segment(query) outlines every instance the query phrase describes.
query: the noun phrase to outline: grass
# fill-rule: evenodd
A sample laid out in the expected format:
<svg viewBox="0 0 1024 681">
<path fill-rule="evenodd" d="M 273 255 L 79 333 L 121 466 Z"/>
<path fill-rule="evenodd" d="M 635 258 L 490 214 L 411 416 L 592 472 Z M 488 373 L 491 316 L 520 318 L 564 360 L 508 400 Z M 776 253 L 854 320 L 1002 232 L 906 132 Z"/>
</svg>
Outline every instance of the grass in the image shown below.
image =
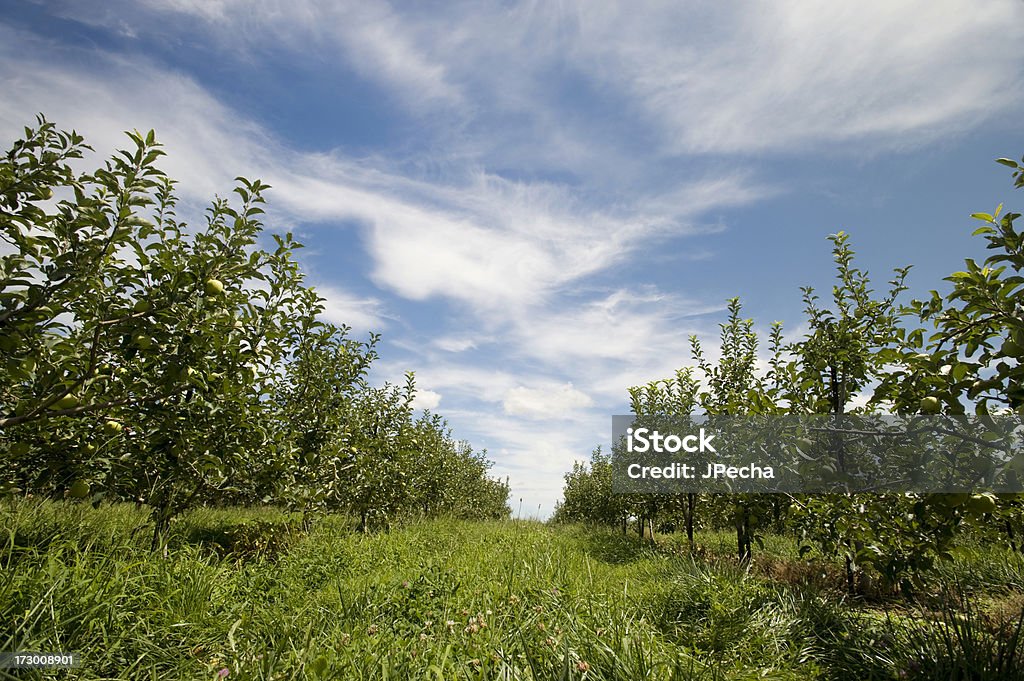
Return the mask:
<svg viewBox="0 0 1024 681">
<path fill-rule="evenodd" d="M 708 554 L 692 556 L 670 537 L 657 547 L 611 531 L 578 527 L 553 527 L 533 522 L 474 523 L 443 520 L 416 522 L 379 535 L 356 534 L 346 518 L 328 518 L 304 533 L 298 518 L 270 509 L 199 509 L 173 524 L 166 555 L 150 552 L 146 512 L 129 505 L 101 507 L 19 500 L 0 507 L 0 650 L 74 651 L 83 655 L 82 667 L 64 672 L 0 671 L 16 678 L 143 679 L 213 679 L 226 672 L 229 679 L 837 679 L 1024 679 L 1019 630 L 1024 572 L 1018 559 L 997 547 L 970 547 L 935 574 L 936 598 L 925 608 L 905 603 L 865 606 L 844 601 L 836 582 L 807 580 L 791 540 L 771 537 L 754 565 L 743 568 L 715 550 L 720 534 L 701 535 Z"/>
</svg>

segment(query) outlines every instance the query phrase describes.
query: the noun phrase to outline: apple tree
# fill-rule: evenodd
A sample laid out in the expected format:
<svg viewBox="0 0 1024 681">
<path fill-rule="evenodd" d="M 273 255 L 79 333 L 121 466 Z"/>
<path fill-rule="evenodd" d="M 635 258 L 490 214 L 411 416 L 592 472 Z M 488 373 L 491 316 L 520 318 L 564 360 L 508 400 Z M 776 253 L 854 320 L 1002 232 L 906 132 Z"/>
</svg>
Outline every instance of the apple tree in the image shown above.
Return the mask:
<svg viewBox="0 0 1024 681">
<path fill-rule="evenodd" d="M 611 455 L 602 452 L 601 447 L 597 447 L 591 454 L 589 462 L 576 461 L 571 472 L 565 474 L 565 485 L 563 491 L 563 499 L 556 507 L 554 517 L 555 522 L 571 523 L 575 522 L 614 526 L 621 524 L 624 532 L 631 505 L 626 495 L 614 494 L 612 488 L 612 464 Z"/>
<path fill-rule="evenodd" d="M 271 387 L 273 446 L 277 454 L 273 459 L 277 465 L 264 471 L 265 479 L 261 485 L 264 496 L 275 498 L 303 511 L 308 520 L 310 514 L 343 504 L 348 472 L 351 467 L 348 431 L 351 414 L 360 395 L 367 389 L 366 374 L 377 355 L 375 349 L 379 336 L 373 334 L 366 343 L 348 338 L 349 329 L 320 320 L 322 301 L 312 288 L 301 291 L 296 303 L 298 323 L 292 326 L 288 341 L 289 353 Z"/>
<path fill-rule="evenodd" d="M 264 416 L 267 385 L 284 355 L 303 278 L 291 253 L 298 246 L 290 236 L 278 237 L 274 251 L 259 249 L 264 184 L 238 178 L 237 206 L 219 198 L 208 208 L 205 226 L 197 230 L 176 219 L 174 185 L 154 164 L 163 153 L 153 134 L 128 133 L 135 148 L 118 152 L 96 172 L 76 174 L 68 163 L 88 149 L 78 134 L 60 132 L 43 118 L 15 144 L 0 166 L 0 234 L 9 247 L 0 267 L 0 392 L 3 396 L 0 431 L 7 487 L 56 494 L 66 490 L 79 497 L 87 487 L 114 499 L 130 499 L 152 506 L 158 537 L 173 515 L 217 489 L 248 485 L 241 477 L 267 439 Z"/>
<path fill-rule="evenodd" d="M 1020 302 L 1024 284 L 1024 235 L 1015 225 L 1020 213 L 1003 212 L 1001 204 L 991 213 L 975 213 L 971 217 L 981 223 L 974 231 L 993 253 L 980 264 L 973 259 L 965 259 L 965 268 L 946 277 L 953 289 L 945 296 L 934 290 L 927 299 L 912 301 L 905 313 L 923 325 L 907 336 L 901 347 L 897 365 L 876 389 L 876 400 L 890 402 L 899 413 L 935 413 L 964 414 L 970 406 L 976 415 L 1024 413 L 1024 303 Z M 984 526 L 986 519 L 1005 530 L 1005 538 L 1016 547 L 1020 545 L 1017 531 L 1024 516 L 1018 495 L 1004 495 L 997 501 L 989 495 L 932 495 L 927 506 L 955 523 L 961 521 Z M 1024 188 L 1024 163 L 1003 158 L 997 161 L 1013 169 L 1015 187 Z M 1024 476 L 1024 456 L 1018 456 L 1007 464 L 1012 471 Z M 926 339 L 923 332 L 930 325 L 932 332 Z"/>
<path fill-rule="evenodd" d="M 699 390 L 699 383 L 694 376 L 692 366 L 678 369 L 673 377 L 652 381 L 642 386 L 629 387 L 631 411 L 640 421 L 654 417 L 686 418 L 693 414 Z M 647 518 L 653 536 L 655 521 L 659 514 L 670 513 L 681 513 L 689 542 L 693 547 L 695 520 L 698 494 L 692 492 L 668 497 L 638 494 L 625 495 L 625 500 L 638 519 L 639 530 L 642 537 L 644 522 Z"/>
<path fill-rule="evenodd" d="M 720 355 L 717 365 L 713 365 L 707 358 L 697 336 L 691 336 L 692 355 L 704 378 L 705 388 L 698 394 L 698 403 L 703 412 L 709 415 L 738 415 L 779 413 L 776 369 L 780 364 L 782 328 L 780 323 L 774 322 L 770 334 L 771 362 L 772 372 L 759 371 L 757 359 L 758 339 L 752 320 L 742 318 L 740 298 L 733 298 L 728 301 L 728 317 L 726 322 L 720 325 Z M 777 500 L 768 495 L 747 494 L 715 495 L 718 501 L 726 505 L 736 531 L 738 556 L 741 561 L 750 561 L 753 544 L 762 542 L 757 530 L 770 518 L 778 515 Z"/>
</svg>

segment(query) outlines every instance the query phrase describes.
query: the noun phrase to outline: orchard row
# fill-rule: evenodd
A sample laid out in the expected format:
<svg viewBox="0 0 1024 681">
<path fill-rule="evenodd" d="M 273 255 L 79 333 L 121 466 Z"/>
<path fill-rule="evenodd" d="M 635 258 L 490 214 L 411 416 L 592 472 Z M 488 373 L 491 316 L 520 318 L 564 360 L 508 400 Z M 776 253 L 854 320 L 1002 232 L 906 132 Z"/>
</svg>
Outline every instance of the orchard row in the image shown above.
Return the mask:
<svg viewBox="0 0 1024 681">
<path fill-rule="evenodd" d="M 41 116 L 0 162 L 0 410 L 0 489 L 7 493 L 135 502 L 152 508 L 155 545 L 174 516 L 191 507 L 209 503 L 277 503 L 309 514 L 328 510 L 354 513 L 363 528 L 406 514 L 500 517 L 507 514 L 508 483 L 490 478 L 487 457 L 454 439 L 440 416 L 414 413 L 415 382 L 410 373 L 404 385 L 372 386 L 367 379 L 379 338 L 351 339 L 348 328 L 323 321 L 324 300 L 307 284 L 293 254 L 300 246 L 291 235 L 266 237 L 261 223 L 264 183 L 238 178 L 232 202 L 218 197 L 207 209 L 202 227 L 192 227 L 177 219 L 174 183 L 154 165 L 163 153 L 153 134 L 128 133 L 135 148 L 119 152 L 93 173 L 77 173 L 72 166 L 89 148 L 76 132 L 61 132 Z"/>
<path fill-rule="evenodd" d="M 795 342 L 785 343 L 780 322 L 771 325 L 767 363 L 761 367 L 753 321 L 742 317 L 739 299 L 730 300 L 728 321 L 721 325 L 720 360 L 710 363 L 697 337 L 690 337 L 693 365 L 679 369 L 674 376 L 629 389 L 632 410 L 638 417 L 765 414 L 989 414 L 1024 413 L 1024 235 L 1015 228 L 1016 213 L 1002 213 L 1001 205 L 993 214 L 973 214 L 980 225 L 975 231 L 993 252 L 981 266 L 969 258 L 964 269 L 947 278 L 952 290 L 945 295 L 933 290 L 927 299 L 899 303 L 910 267 L 897 269 L 883 296 L 875 296 L 866 273 L 854 265 L 854 253 L 844 232 L 831 236 L 837 275 L 829 304 L 824 304 L 811 287 L 802 289 L 808 333 Z M 801 544 L 801 555 L 815 552 L 845 562 L 847 587 L 856 593 L 871 584 L 908 591 L 923 587 L 929 570 L 938 560 L 949 559 L 958 542 L 968 535 L 1006 543 L 1019 551 L 1024 508 L 1018 494 L 994 495 L 979 489 L 973 494 L 697 495 L 631 495 L 612 492 L 612 453 L 597 449 L 588 464 L 578 462 L 565 477 L 564 499 L 556 510 L 555 520 L 637 527 L 641 536 L 658 528 L 685 530 L 692 545 L 695 527 L 734 527 L 739 560 L 749 560 L 764 531 L 792 533 Z M 998 162 L 1012 169 L 1016 188 L 1024 187 L 1024 164 L 1001 158 Z M 1013 459 L 1004 464 L 1013 472 L 1024 462 Z"/>
</svg>

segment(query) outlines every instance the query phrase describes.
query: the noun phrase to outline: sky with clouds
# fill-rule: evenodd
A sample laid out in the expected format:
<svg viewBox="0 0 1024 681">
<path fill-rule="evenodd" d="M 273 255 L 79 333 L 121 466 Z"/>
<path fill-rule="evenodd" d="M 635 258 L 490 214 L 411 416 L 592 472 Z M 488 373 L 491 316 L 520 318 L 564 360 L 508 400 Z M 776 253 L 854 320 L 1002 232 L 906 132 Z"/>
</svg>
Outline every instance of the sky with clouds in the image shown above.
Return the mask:
<svg viewBox="0 0 1024 681">
<path fill-rule="evenodd" d="M 1024 154 L 1024 1 L 870 0 L 846 4 L 811 0 L 688 2 L 525 1 L 109 0 L 103 3 L 0 0 L 0 133 L 5 149 L 38 112 L 85 135 L 100 159 L 126 143 L 122 130 L 154 128 L 168 153 L 162 164 L 196 214 L 215 195 L 228 195 L 238 174 L 270 183 L 268 229 L 295 232 L 307 247 L 298 257 L 326 302 L 327 319 L 384 335 L 375 381 L 398 380 L 406 370 L 416 370 L 420 405 L 446 416 L 456 435 L 489 452 L 495 475 L 510 477 L 514 507 L 525 515 L 549 515 L 560 495 L 563 473 L 611 437 L 611 415 L 628 411 L 627 387 L 670 375 L 689 361 L 688 335 L 696 334 L 713 347 L 727 298 L 738 295 L 762 332 L 775 320 L 800 333 L 800 286 L 831 287 L 830 232 L 848 231 L 861 264 L 881 288 L 894 267 L 912 264 L 911 295 L 935 288 L 968 257 L 985 257 L 968 216 L 1004 201 L 1020 210 L 1008 173 L 992 159 Z"/>
</svg>

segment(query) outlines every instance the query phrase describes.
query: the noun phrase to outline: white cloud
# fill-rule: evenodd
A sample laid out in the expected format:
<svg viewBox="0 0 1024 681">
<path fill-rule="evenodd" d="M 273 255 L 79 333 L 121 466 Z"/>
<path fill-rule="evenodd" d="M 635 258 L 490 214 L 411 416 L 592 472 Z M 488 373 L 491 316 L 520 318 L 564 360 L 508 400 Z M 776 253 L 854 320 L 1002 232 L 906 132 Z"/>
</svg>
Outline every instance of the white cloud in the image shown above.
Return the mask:
<svg viewBox="0 0 1024 681">
<path fill-rule="evenodd" d="M 475 403 L 485 403 L 500 404 L 506 394 L 522 380 L 517 373 L 464 363 L 455 364 L 446 362 L 428 361 L 418 358 L 416 369 L 417 385 L 432 390 L 439 391 L 453 399 L 468 400 Z M 393 360 L 385 359 L 380 362 L 380 367 L 385 375 L 399 375 L 406 370 L 405 364 Z"/>
<path fill-rule="evenodd" d="M 101 11 L 67 2 L 60 10 L 64 15 L 86 23 L 122 27 L 127 20 L 145 26 L 151 31 L 159 31 L 168 16 L 180 15 L 193 22 L 189 28 L 203 32 L 222 49 L 250 56 L 263 50 L 284 47 L 303 53 L 327 53 L 347 63 L 368 80 L 386 85 L 410 106 L 417 108 L 453 105 L 461 99 L 459 89 L 448 81 L 445 65 L 435 60 L 419 44 L 422 39 L 415 27 L 394 12 L 387 2 L 376 0 L 337 1 L 253 0 L 146 0 L 142 4 L 132 0 Z"/>
<path fill-rule="evenodd" d="M 318 283 L 314 288 L 324 300 L 323 304 L 325 309 L 321 316 L 327 321 L 337 325 L 346 325 L 357 331 L 379 332 L 386 327 L 385 318 L 382 312 L 382 303 L 374 298 L 360 298 L 333 286 Z"/>
<path fill-rule="evenodd" d="M 445 107 L 436 148 L 475 161 L 487 155 L 539 167 L 568 169 L 579 176 L 627 179 L 637 188 L 649 174 L 645 160 L 671 153 L 710 153 L 805 149 L 815 143 L 852 143 L 845 148 L 924 144 L 1009 110 L 1021 102 L 1022 56 L 1010 46 L 1024 38 L 1024 5 L 1014 0 L 994 0 L 969 9 L 955 0 L 874 0 L 842 5 L 824 1 L 786 0 L 755 6 L 735 0 L 706 4 L 639 0 L 631 4 L 456 2 L 427 8 L 373 0 L 330 2 L 319 0 L 150 0 L 142 5 L 122 1 L 102 12 L 66 1 L 60 10 L 78 20 L 160 34 L 169 15 L 201 20 L 200 29 L 229 56 L 284 48 L 298 54 L 334 54 L 369 80 L 390 88 L 410 111 Z M 588 98 L 622 114 L 616 117 L 600 113 Z M 555 75 L 569 79 L 571 93 Z"/>
<path fill-rule="evenodd" d="M 25 111 L 44 110 L 56 121 L 73 121 L 98 150 L 112 149 L 125 143 L 119 131 L 141 125 L 156 128 L 170 155 L 161 163 L 171 177 L 182 178 L 178 190 L 188 199 L 203 203 L 217 193 L 227 194 L 236 175 L 259 177 L 273 186 L 268 194 L 275 217 L 336 222 L 354 220 L 363 224 L 375 283 L 403 297 L 417 301 L 439 296 L 468 303 L 473 309 L 499 314 L 541 304 L 556 289 L 624 259 L 648 237 L 693 231 L 679 219 L 678 208 L 670 216 L 622 206 L 607 210 L 581 204 L 567 188 L 549 183 L 513 181 L 478 171 L 466 172 L 461 182 L 427 182 L 336 155 L 296 153 L 282 146 L 263 129 L 228 109 L 189 79 L 143 62 L 107 57 L 88 68 L 52 65 L 44 60 L 48 45 L 6 32 L 12 39 L 6 44 L 19 51 L 19 61 L 9 59 L 0 76 L 15 83 L 0 109 L 0 128 L 16 135 Z M 12 69 L 31 70 L 33 78 L 20 79 Z M 729 192 L 721 191 L 718 202 L 730 202 Z M 122 92 L 133 93 L 126 106 Z"/>
<path fill-rule="evenodd" d="M 532 420 L 506 415 L 499 415 L 488 410 L 475 408 L 462 410 L 447 407 L 444 413 L 459 433 L 472 435 L 477 448 L 488 450 L 489 457 L 494 463 L 492 475 L 502 478 L 508 476 L 512 485 L 511 502 L 514 513 L 519 507 L 519 498 L 523 499 L 522 507 L 524 517 L 536 513 L 537 507 L 541 506 L 541 518 L 553 512 L 554 500 L 560 498 L 565 473 L 572 468 L 573 461 L 588 458 L 590 452 L 598 442 L 592 442 L 589 434 L 593 432 L 606 432 L 610 435 L 611 421 L 603 415 L 591 416 L 586 414 L 572 415 L 558 422 Z"/>
<path fill-rule="evenodd" d="M 456 102 L 461 98 L 458 89 L 448 82 L 445 66 L 429 57 L 417 44 L 416 37 L 385 2 L 360 1 L 336 6 L 328 24 L 344 47 L 349 58 L 367 78 L 382 78 L 394 84 L 401 94 L 412 97 L 417 104 L 423 104 L 425 98 L 429 104 Z"/>
<path fill-rule="evenodd" d="M 679 347 L 687 345 L 688 329 L 695 333 L 707 326 L 699 323 L 684 324 L 684 320 L 690 320 L 724 309 L 723 303 L 708 304 L 684 299 L 653 290 L 639 291 L 620 289 L 599 298 L 594 298 L 576 306 L 569 306 L 555 311 L 535 310 L 518 320 L 516 332 L 526 353 L 549 362 L 563 362 L 568 360 L 600 358 L 632 362 L 645 355 L 656 354 L 666 346 Z"/>
<path fill-rule="evenodd" d="M 440 404 L 442 397 L 440 393 L 430 390 L 417 389 L 412 405 L 414 409 L 421 410 L 435 410 Z"/>
<path fill-rule="evenodd" d="M 207 21 L 223 21 L 228 18 L 232 3 L 225 0 L 149 0 L 148 4 L 158 9 L 192 15 Z"/>
<path fill-rule="evenodd" d="M 480 339 L 469 336 L 452 335 L 433 339 L 432 344 L 436 347 L 446 352 L 455 353 L 460 353 L 469 350 L 476 349 L 483 342 L 488 342 L 487 339 Z"/>
<path fill-rule="evenodd" d="M 1024 37 L 1024 7 L 1018 2 L 1003 0 L 970 7 L 954 1 L 919 0 L 896 3 L 880 0 L 843 4 L 789 0 L 750 7 L 749 3 L 729 2 L 706 5 L 657 4 L 642 12 L 634 5 L 583 14 L 577 45 L 603 83 L 629 91 L 678 152 L 738 152 L 762 149 L 791 149 L 819 141 L 861 141 L 912 144 L 927 142 L 1020 102 L 1021 52 L 1005 48 Z"/>
<path fill-rule="evenodd" d="M 0 25 L 0 79 L 7 85 L 0 101 L 0 134 L 9 139 L 22 135 L 22 128 L 39 111 L 60 127 L 74 127 L 98 153 L 101 159 L 131 144 L 122 131 L 154 128 L 169 154 L 158 162 L 162 170 L 180 182 L 179 191 L 185 198 L 207 202 L 216 194 L 226 195 L 234 185 L 233 178 L 239 175 L 254 177 L 271 162 L 269 151 L 274 147 L 264 130 L 228 109 L 186 76 L 154 67 L 144 60 L 131 60 L 110 55 L 91 55 L 99 63 L 84 63 L 79 53 L 61 54 L 65 48 Z M 64 64 L 52 60 L 53 54 L 67 58 Z M 89 168 L 93 168 L 101 162 L 94 156 Z"/>
<path fill-rule="evenodd" d="M 508 391 L 503 402 L 504 412 L 509 415 L 543 419 L 564 420 L 568 413 L 592 405 L 593 401 L 587 394 L 574 388 L 570 382 L 563 385 L 534 388 L 518 386 Z"/>
</svg>

